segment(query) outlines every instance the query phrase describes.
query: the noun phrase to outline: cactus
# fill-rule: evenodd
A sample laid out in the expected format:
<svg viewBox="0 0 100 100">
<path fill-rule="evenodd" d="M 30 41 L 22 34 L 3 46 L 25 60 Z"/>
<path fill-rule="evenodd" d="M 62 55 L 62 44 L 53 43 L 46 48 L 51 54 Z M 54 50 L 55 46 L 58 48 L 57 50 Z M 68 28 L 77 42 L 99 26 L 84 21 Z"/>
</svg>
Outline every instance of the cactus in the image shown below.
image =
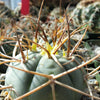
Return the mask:
<svg viewBox="0 0 100 100">
<path fill-rule="evenodd" d="M 73 11 L 72 14 L 73 18 L 73 22 L 75 26 L 78 26 L 84 23 L 85 23 L 89 22 L 89 26 L 88 31 L 94 33 L 100 33 L 100 16 L 99 18 L 100 12 L 100 4 L 99 0 L 94 0 L 96 1 L 92 0 L 88 0 L 90 1 L 86 0 L 84 2 L 84 0 L 80 2 L 79 2 L 76 7 Z"/>
<path fill-rule="evenodd" d="M 72 55 L 69 55 L 67 58 L 66 54 L 70 51 L 67 52 L 66 53 L 66 49 L 71 49 L 67 48 L 63 49 L 64 43 L 67 42 L 68 38 L 68 34 L 67 34 L 64 26 L 65 24 L 65 20 L 58 21 L 62 23 L 63 21 L 62 28 L 61 26 L 57 28 L 56 32 L 54 31 L 51 32 L 54 34 L 46 34 L 44 30 L 41 27 L 41 25 L 37 27 L 35 29 L 37 30 L 33 30 L 34 24 L 32 24 L 34 22 L 32 17 L 28 16 L 29 17 L 26 16 L 27 20 L 28 18 L 30 22 L 31 23 L 31 28 L 29 28 L 29 32 L 31 29 L 34 34 L 32 34 L 33 38 L 32 40 L 27 38 L 28 37 L 24 37 L 21 39 L 27 41 L 28 45 L 24 43 L 22 42 L 24 41 L 18 41 L 19 45 L 20 52 L 21 53 L 9 60 L 10 64 L 9 63 L 8 68 L 6 73 L 5 86 L 9 86 L 10 84 L 11 88 L 10 89 L 8 88 L 6 89 L 8 92 L 9 96 L 13 99 L 21 100 L 19 99 L 28 100 L 41 100 L 41 98 L 44 100 L 70 100 L 80 100 L 80 99 L 82 95 L 81 95 L 74 90 L 73 88 L 83 91 L 86 86 L 85 85 L 83 74 L 84 68 L 80 69 L 72 70 L 74 71 L 68 74 L 66 72 L 78 67 L 75 67 L 81 64 L 81 59 L 80 61 L 79 57 Z M 75 35 L 75 30 L 71 33 L 71 37 L 74 33 Z M 49 38 L 53 39 L 50 41 L 53 43 L 49 43 Z M 41 37 L 43 41 L 39 44 Z M 24 31 L 22 27 L 26 24 L 19 28 Z M 69 87 L 70 85 L 70 90 L 69 88 L 65 88 L 66 86 Z M 70 50 L 71 54 L 73 54 L 73 49 L 72 52 Z M 19 22 L 18 26 L 20 26 L 20 23 L 22 22 Z M 40 30 L 42 31 L 36 29 L 38 28 L 42 29 Z M 27 92 L 29 95 L 26 96 Z M 59 84 L 63 84 L 64 85 L 59 85 Z M 76 49 L 78 46 L 74 48 Z M 14 30 L 17 31 L 17 30 L 18 29 Z M 22 96 L 25 95 L 25 97 Z M 36 25 L 37 26 L 37 22 Z"/>
<path fill-rule="evenodd" d="M 66 42 L 64 38 L 64 41 L 62 38 L 62 42 L 57 43 L 60 37 L 59 36 L 57 40 L 54 44 L 50 45 L 48 40 L 47 36 L 43 34 L 44 38 L 45 38 L 44 41 L 46 43 L 41 42 L 41 44 L 39 44 L 39 40 L 41 36 L 42 35 L 38 35 L 38 38 L 34 38 L 36 39 L 32 42 L 30 39 L 24 38 L 25 39 L 29 42 L 31 42 L 33 43 L 31 47 L 30 45 L 30 50 L 21 51 L 21 53 L 16 56 L 16 62 L 12 62 L 7 66 L 9 66 L 6 73 L 5 85 L 7 86 L 11 85 L 13 87 L 14 91 L 10 90 L 12 89 L 8 89 L 6 90 L 10 93 L 9 95 L 14 99 L 33 100 L 34 97 L 34 100 L 41 100 L 41 98 L 44 100 L 66 100 L 80 100 L 80 99 L 82 95 L 79 94 L 74 91 L 61 86 L 56 83 L 56 82 L 60 82 L 63 84 L 73 87 L 82 91 L 84 90 L 86 86 L 85 86 L 83 74 L 82 69 L 84 72 L 84 68 L 75 70 L 71 73 L 65 75 L 61 77 L 56 77 L 58 76 L 62 73 L 66 72 L 71 69 L 74 68 L 80 64 L 81 64 L 81 60 L 77 57 L 75 56 L 70 58 L 66 58 L 66 54 L 64 50 L 61 49 L 56 51 L 57 47 L 57 46 L 62 45 L 62 43 Z M 35 91 L 38 87 L 39 89 L 39 90 L 32 94 L 24 97 L 25 98 L 19 98 L 23 95 L 26 94 L 31 91 Z M 32 75 L 30 72 L 35 74 Z M 46 83 L 47 85 L 48 86 L 44 86 Z M 25 72 L 25 70 L 29 72 Z M 44 87 L 42 88 L 42 85 Z M 22 53 L 23 51 L 23 55 Z M 55 76 L 55 80 L 54 78 Z M 24 71 L 21 71 L 22 70 Z"/>
<path fill-rule="evenodd" d="M 27 51 L 24 51 L 25 56 L 29 56 L 28 57 L 28 60 L 24 63 L 17 63 L 19 62 L 13 63 L 15 62 L 10 63 L 10 66 L 12 66 L 23 69 L 25 68 L 30 71 L 34 71 L 40 73 L 48 75 L 56 75 L 61 73 L 74 67 L 78 65 L 77 62 L 80 64 L 80 60 L 76 57 L 74 59 L 71 63 L 63 65 L 64 63 L 68 63 L 70 61 L 63 57 L 58 55 L 57 58 L 59 62 L 60 62 L 63 67 L 61 68 L 53 59 L 49 58 L 48 57 L 47 55 L 43 56 L 39 55 L 41 54 L 37 52 L 34 52 L 28 51 L 28 55 L 27 55 Z M 6 78 L 5 83 L 6 85 L 10 85 L 11 84 L 15 90 L 15 92 L 11 92 L 12 99 L 13 98 L 17 98 L 15 97 L 20 96 L 34 89 L 48 81 L 48 78 L 47 78 L 40 76 L 36 75 L 32 75 L 28 73 L 14 69 L 9 67 L 6 74 Z M 84 84 L 83 75 L 80 69 L 78 70 L 73 72 L 69 74 L 57 79 L 59 81 L 71 86 L 80 90 L 84 90 L 85 85 Z M 55 84 L 55 92 L 57 100 L 64 100 L 66 97 L 66 100 L 80 100 L 81 96 L 81 95 L 72 91 L 73 90 L 65 89 Z M 22 100 L 33 100 L 34 97 L 34 100 L 41 100 L 41 97 L 44 100 L 51 100 L 52 98 L 52 94 L 51 90 L 50 85 L 46 87 L 29 96 Z M 20 54 L 16 56 L 17 59 L 21 59 L 21 54 Z"/>
</svg>

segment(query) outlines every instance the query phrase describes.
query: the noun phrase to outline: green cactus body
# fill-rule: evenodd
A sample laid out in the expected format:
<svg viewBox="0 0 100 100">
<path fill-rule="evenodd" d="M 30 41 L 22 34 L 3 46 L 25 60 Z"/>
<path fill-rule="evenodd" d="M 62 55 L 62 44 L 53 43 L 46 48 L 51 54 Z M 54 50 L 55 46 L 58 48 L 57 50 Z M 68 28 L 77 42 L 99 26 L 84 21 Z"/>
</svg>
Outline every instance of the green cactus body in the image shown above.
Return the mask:
<svg viewBox="0 0 100 100">
<path fill-rule="evenodd" d="M 12 84 L 16 91 L 17 91 L 18 95 L 21 95 L 27 92 L 31 83 L 33 75 L 20 71 L 9 67 L 7 71 L 6 78 L 6 85 Z M 36 53 L 29 52 L 28 55 L 28 60 L 25 64 L 17 63 L 19 62 L 14 63 L 10 63 L 11 66 L 13 66 L 24 69 L 25 67 L 29 70 L 35 71 L 39 60 L 41 57 L 41 56 Z M 20 53 L 16 58 L 19 58 L 20 60 L 21 56 Z M 27 54 L 28 53 L 24 52 L 25 53 Z M 14 77 L 11 77 L 12 76 Z"/>
<path fill-rule="evenodd" d="M 9 64 L 18 68 L 23 68 L 21 69 L 27 68 L 29 70 L 34 71 L 48 75 L 54 75 L 54 76 L 59 74 L 76 66 L 81 62 L 75 57 L 74 61 L 64 65 L 64 63 L 66 63 L 70 61 L 63 57 L 58 55 L 56 57 L 63 67 L 62 69 L 53 59 L 49 58 L 48 57 L 47 55 L 41 56 L 39 53 L 35 52 L 28 51 L 28 58 L 27 62 L 23 64 L 16 62 L 11 63 Z M 14 98 L 16 98 L 18 96 L 20 96 L 34 89 L 39 86 L 48 81 L 48 79 L 44 77 L 36 75 L 32 75 L 15 69 L 9 67 L 7 71 L 6 76 L 5 84 L 8 85 L 12 85 L 16 92 L 16 94 L 13 92 L 11 92 L 11 96 Z M 83 90 L 85 85 L 84 86 L 83 74 L 80 69 L 77 70 L 69 74 L 59 78 L 57 80 L 63 83 L 78 89 L 81 90 Z M 55 85 L 55 89 L 56 99 L 59 100 L 80 100 L 81 96 L 80 94 L 66 88 L 60 86 L 56 84 Z M 41 97 L 44 100 L 52 100 L 52 90 L 50 85 L 47 86 L 42 89 L 23 99 L 24 100 L 41 100 Z M 17 59 L 21 58 L 21 54 L 17 55 L 19 56 L 16 56 Z M 26 54 L 26 51 L 23 53 Z M 9 92 L 9 89 L 8 90 Z M 16 95 L 17 93 L 17 96 Z"/>
<path fill-rule="evenodd" d="M 77 5 L 73 12 L 72 11 L 73 21 L 74 25 L 76 26 L 83 25 L 81 24 L 89 22 L 89 26 L 88 31 L 94 33 L 100 33 L 100 16 L 99 18 L 100 14 L 100 2 L 98 1 L 96 1 L 88 3 L 88 1 L 84 2 L 85 1 L 82 1 L 78 4 Z M 87 3 L 89 4 L 84 4 Z M 92 1 L 94 0 L 90 0 Z"/>
</svg>

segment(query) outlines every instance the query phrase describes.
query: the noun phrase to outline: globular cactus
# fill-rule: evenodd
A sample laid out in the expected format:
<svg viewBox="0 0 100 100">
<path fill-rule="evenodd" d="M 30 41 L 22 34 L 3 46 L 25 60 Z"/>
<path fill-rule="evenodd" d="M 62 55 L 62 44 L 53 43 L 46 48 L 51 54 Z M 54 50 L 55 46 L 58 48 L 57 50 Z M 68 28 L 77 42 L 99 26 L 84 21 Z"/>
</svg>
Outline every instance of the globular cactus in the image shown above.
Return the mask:
<svg viewBox="0 0 100 100">
<path fill-rule="evenodd" d="M 86 23 L 89 22 L 89 26 L 88 31 L 94 33 L 100 33 L 100 16 L 99 18 L 100 14 L 100 1 L 98 0 L 82 0 L 82 1 L 78 3 L 76 7 L 73 11 L 72 14 L 73 18 L 73 22 L 75 26 L 78 26 L 84 24 L 82 23 Z"/>
<path fill-rule="evenodd" d="M 10 63 L 6 73 L 5 85 L 7 86 L 11 85 L 14 90 L 13 92 L 12 89 L 7 89 L 8 93 L 10 93 L 9 95 L 14 99 L 18 100 L 22 99 L 23 100 L 41 100 L 41 98 L 44 100 L 80 100 L 82 95 L 74 91 L 67 88 L 63 87 L 63 85 L 59 85 L 59 83 L 73 87 L 82 91 L 84 91 L 84 90 L 86 86 L 84 80 L 84 76 L 83 72 L 85 72 L 84 69 L 85 68 L 75 70 L 69 74 L 61 75 L 65 72 L 72 69 L 81 64 L 81 59 L 80 61 L 79 57 L 73 56 L 66 58 L 66 53 L 61 49 L 56 51 L 57 47 L 55 46 L 59 46 L 64 41 L 65 43 L 65 40 L 63 40 L 58 44 L 54 43 L 56 44 L 51 45 L 50 46 L 49 41 L 46 40 L 46 35 L 44 35 L 45 37 L 45 44 L 41 43 L 40 45 L 38 39 L 34 41 L 33 42 L 32 48 L 30 50 L 20 51 L 22 52 L 15 57 L 16 59 L 15 61 Z M 30 94 L 24 97 L 22 96 L 27 94 L 27 93 Z M 32 42 L 29 38 L 28 41 Z M 29 92 L 32 91 L 31 93 Z M 23 51 L 23 55 L 22 53 Z M 62 51 L 62 55 L 61 53 Z"/>
<path fill-rule="evenodd" d="M 61 56 L 57 55 L 56 57 L 63 67 L 59 66 L 52 58 L 50 58 L 46 55 L 42 56 L 39 52 L 36 52 L 28 51 L 28 55 L 27 56 L 27 51 L 24 51 L 25 56 L 28 57 L 28 61 L 27 59 L 25 63 L 18 62 L 14 62 L 10 63 L 10 66 L 14 66 L 14 67 L 28 70 L 47 75 L 51 75 L 55 76 L 59 74 L 72 68 L 73 68 L 79 64 L 80 64 L 80 60 L 76 57 L 72 59 L 74 60 L 71 62 L 70 61 L 72 60 L 67 60 L 67 59 Z M 10 85 L 15 89 L 15 92 L 12 91 L 10 95 L 11 95 L 12 98 L 17 98 L 17 97 L 22 95 L 30 91 L 31 91 L 39 86 L 40 86 L 49 80 L 47 77 L 45 77 L 37 75 L 32 75 L 28 73 L 12 68 L 9 67 L 6 74 L 6 78 L 5 83 L 7 86 Z M 69 74 L 64 76 L 57 79 L 58 81 L 73 87 L 78 89 L 80 90 L 84 90 L 85 86 L 84 82 L 83 75 L 82 71 L 79 69 Z M 73 91 L 60 86 L 55 83 L 54 82 L 55 92 L 55 96 L 57 100 L 80 100 L 81 96 L 80 94 Z M 41 100 L 41 97 L 44 100 L 52 100 L 52 83 L 49 85 L 27 97 L 26 97 L 22 100 Z M 21 54 L 20 54 L 15 57 L 18 59 L 22 59 L 21 56 Z M 67 64 L 65 64 L 69 62 L 71 63 Z M 9 89 L 8 90 L 9 92 Z"/>
<path fill-rule="evenodd" d="M 72 88 L 75 88 L 79 90 L 84 91 L 86 85 L 84 81 L 84 76 L 83 72 L 85 72 L 84 69 L 85 68 L 73 70 L 73 72 L 69 73 L 71 72 L 67 73 L 67 72 L 72 69 L 77 68 L 77 66 L 81 64 L 81 61 L 79 57 L 72 55 L 74 56 L 66 56 L 67 52 L 65 50 L 69 48 L 62 49 L 63 44 L 68 41 L 68 37 L 66 36 L 66 32 L 64 27 L 62 27 L 63 30 L 59 32 L 59 27 L 57 31 L 58 32 L 60 33 L 58 34 L 54 32 L 52 36 L 52 34 L 46 34 L 44 30 L 38 31 L 36 30 L 32 36 L 33 36 L 33 40 L 23 37 L 22 39 L 26 41 L 27 41 L 28 45 L 25 44 L 21 41 L 19 41 L 19 48 L 21 52 L 16 57 L 15 55 L 14 60 L 10 60 L 10 63 L 6 73 L 5 86 L 9 86 L 10 85 L 12 89 L 6 89 L 11 97 L 14 99 L 19 100 L 41 100 L 41 98 L 44 100 L 80 100 L 82 95 L 72 90 L 75 90 Z M 52 43 L 49 43 L 49 41 L 48 37 L 52 38 Z M 44 42 L 41 42 L 39 45 L 39 42 L 41 38 L 42 38 Z M 24 49 L 20 47 L 25 47 L 27 46 L 28 47 Z M 31 17 L 28 18 L 31 20 L 32 23 Z M 40 26 L 37 28 L 41 28 Z M 66 87 L 67 87 L 69 88 L 65 88 Z M 27 94 L 28 92 L 28 96 Z"/>
</svg>

